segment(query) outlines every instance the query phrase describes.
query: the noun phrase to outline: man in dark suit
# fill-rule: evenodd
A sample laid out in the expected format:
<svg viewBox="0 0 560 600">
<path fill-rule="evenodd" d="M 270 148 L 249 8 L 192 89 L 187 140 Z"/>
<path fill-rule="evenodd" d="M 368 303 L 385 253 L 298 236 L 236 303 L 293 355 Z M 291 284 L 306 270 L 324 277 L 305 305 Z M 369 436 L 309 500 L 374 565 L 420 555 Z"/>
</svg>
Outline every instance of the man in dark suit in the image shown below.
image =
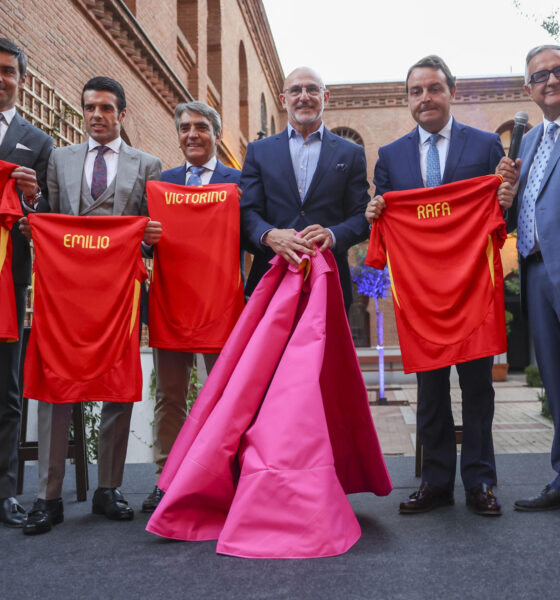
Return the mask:
<svg viewBox="0 0 560 600">
<path fill-rule="evenodd" d="M 161 160 L 128 146 L 119 135 L 126 113 L 126 101 L 124 91 L 120 83 L 106 77 L 94 77 L 84 87 L 82 93 L 82 107 L 84 115 L 84 125 L 89 137 L 87 142 L 56 149 L 50 157 L 47 175 L 49 195 L 48 202 L 51 211 L 71 215 L 147 215 L 146 181 L 160 178 Z M 39 402 L 38 416 L 39 468 L 39 486 L 38 497 L 23 529 L 24 534 L 31 535 L 45 533 L 54 525 L 63 521 L 63 504 L 61 498 L 72 404 Z M 134 513 L 118 488 L 122 482 L 133 402 L 104 402 L 101 413 L 98 459 L 98 487 L 93 496 L 92 511 L 113 520 L 131 520 Z M 146 227 L 144 241 L 149 244 L 157 243 L 161 236 L 161 224 L 150 220 Z"/>
<path fill-rule="evenodd" d="M 445 62 L 437 56 L 428 56 L 414 64 L 407 73 L 406 88 L 411 113 L 418 125 L 411 133 L 380 149 L 374 177 L 376 192 L 366 211 L 367 220 L 378 218 L 385 205 L 382 195 L 390 191 L 429 187 L 494 173 L 503 152 L 499 136 L 459 124 L 451 115 L 451 104 L 455 95 L 455 80 Z M 450 367 L 417 374 L 418 392 L 417 431 L 423 446 L 422 482 L 419 489 L 400 505 L 400 513 L 418 513 L 454 503 L 453 492 L 456 467 L 456 442 L 450 395 Z M 490 356 L 457 365 L 462 394 L 463 438 L 461 457 L 461 472 L 468 504 L 476 513 L 486 515 L 501 515 L 501 506 L 491 489 L 496 479 L 495 462 L 491 429 L 494 409 L 494 395 L 491 370 L 493 360 Z"/>
<path fill-rule="evenodd" d="M 12 266 L 18 321 L 19 340 L 14 343 L 0 343 L 0 522 L 11 527 L 22 527 L 26 517 L 25 512 L 15 498 L 18 457 L 17 453 L 20 417 L 19 371 L 27 290 L 30 281 L 31 259 L 29 243 L 15 224 L 11 232 L 13 249 Z M 34 209 L 42 193 L 46 195 L 46 169 L 53 142 L 50 137 L 17 114 L 15 106 L 19 89 L 23 86 L 26 75 L 26 59 L 22 50 L 7 38 L 0 38 L 0 160 L 21 165 L 11 173 L 21 197 L 24 213 Z"/>
<path fill-rule="evenodd" d="M 201 102 L 180 103 L 175 110 L 175 124 L 177 129 L 180 147 L 187 162 L 181 166 L 162 172 L 161 181 L 182 185 L 200 185 L 220 183 L 239 183 L 241 171 L 226 166 L 216 158 L 217 146 L 221 138 L 222 130 L 221 118 L 216 110 Z M 153 490 L 144 501 L 142 507 L 142 512 L 153 512 L 164 494 L 156 485 L 174 442 L 187 416 L 186 396 L 195 355 L 191 353 L 159 348 L 154 348 L 154 359 L 156 374 L 156 395 L 154 428 L 155 432 L 154 447 L 156 469 L 156 484 Z M 206 370 L 210 372 L 219 355 L 218 353 L 204 353 Z"/>
<path fill-rule="evenodd" d="M 293 265 L 300 262 L 299 254 L 313 254 L 315 243 L 321 252 L 328 248 L 332 250 L 337 262 L 346 308 L 352 303 L 352 283 L 347 258 L 347 249 L 368 237 L 368 226 L 363 213 L 369 199 L 364 148 L 331 133 L 322 123 L 322 113 L 330 95 L 319 75 L 310 68 L 300 66 L 286 78 L 280 99 L 288 115 L 288 126 L 283 132 L 249 144 L 241 176 L 242 198 L 241 202 L 243 235 L 251 245 L 254 257 L 245 292 L 250 295 L 269 266 L 269 262 L 277 253 Z"/>
<path fill-rule="evenodd" d="M 560 227 L 560 45 L 544 45 L 531 49 L 526 58 L 525 89 L 532 99 L 542 109 L 543 121 L 524 136 L 516 163 L 505 157 L 500 164 L 499 172 L 511 181 L 516 183 L 514 191 L 517 191 L 514 208 L 508 213 L 510 229 L 517 227 L 517 245 L 520 257 L 523 308 L 528 315 L 538 366 L 542 377 L 555 430 L 551 451 L 551 462 L 555 475 L 538 495 L 515 502 L 515 509 L 525 511 L 560 510 L 560 253 L 558 235 Z"/>
</svg>

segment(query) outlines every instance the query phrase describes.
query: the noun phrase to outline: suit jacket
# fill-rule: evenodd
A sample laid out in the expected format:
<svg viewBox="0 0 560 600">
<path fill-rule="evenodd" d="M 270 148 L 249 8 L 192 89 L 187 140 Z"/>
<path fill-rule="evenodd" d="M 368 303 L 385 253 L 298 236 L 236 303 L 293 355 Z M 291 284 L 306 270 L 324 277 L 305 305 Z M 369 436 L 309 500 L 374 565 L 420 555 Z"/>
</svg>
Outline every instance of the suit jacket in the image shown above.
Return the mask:
<svg viewBox="0 0 560 600">
<path fill-rule="evenodd" d="M 113 215 L 148 215 L 146 192 L 146 181 L 153 179 L 158 180 L 161 174 L 161 160 L 155 157 L 131 147 L 122 141 L 119 153 L 115 184 Z M 47 179 L 49 194 L 49 207 L 52 212 L 74 215 L 79 215 L 81 190 L 84 164 L 88 148 L 88 142 L 56 149 L 52 154 L 48 164 Z"/>
<path fill-rule="evenodd" d="M 541 183 L 535 206 L 535 218 L 539 239 L 540 248 L 546 268 L 547 273 L 554 287 L 556 293 L 560 298 L 560 249 L 557 239 L 560 228 L 560 210 L 558 205 L 560 192 L 560 137 L 554 145 Z M 518 193 L 512 207 L 508 213 L 508 230 L 514 230 L 517 226 L 518 213 L 526 186 L 529 172 L 531 167 L 540 141 L 543 135 L 543 122 L 534 127 L 523 137 L 519 153 L 522 163 Z M 521 298 L 524 311 L 526 313 L 526 261 L 520 255 Z"/>
<path fill-rule="evenodd" d="M 47 195 L 46 174 L 48 161 L 52 150 L 53 141 L 50 136 L 28 122 L 16 113 L 7 131 L 0 147 L 0 159 L 22 166 L 34 169 L 37 175 L 37 181 L 45 198 Z M 13 247 L 12 270 L 15 285 L 28 285 L 30 281 L 31 261 L 29 242 L 20 232 L 17 224 L 11 231 Z M 24 213 L 28 210 L 24 204 Z M 16 147 L 19 143 L 20 147 Z"/>
<path fill-rule="evenodd" d="M 261 244 L 261 237 L 268 230 L 275 228 L 302 230 L 309 225 L 319 224 L 332 230 L 336 239 L 336 245 L 333 249 L 339 271 L 346 307 L 351 303 L 352 286 L 347 257 L 347 249 L 368 237 L 369 229 L 364 213 L 369 200 L 365 153 L 363 148 L 332 133 L 325 128 L 318 164 L 307 193 L 302 203 L 297 186 L 290 153 L 287 129 L 280 133 L 249 144 L 241 176 L 241 187 L 243 191 L 241 202 L 242 229 L 244 236 L 250 243 L 249 250 L 254 253 L 254 259 L 246 286 L 246 293 L 250 294 L 269 267 L 274 254 L 270 248 Z"/>
<path fill-rule="evenodd" d="M 221 183 L 232 183 L 239 184 L 240 180 L 241 171 L 228 167 L 218 160 L 210 181 L 210 184 Z M 164 171 L 161 175 L 161 181 L 181 185 L 185 185 L 186 173 L 185 166 L 184 164 L 178 167 Z"/>
<path fill-rule="evenodd" d="M 494 173 L 497 165 L 504 153 L 499 135 L 482 131 L 459 123 L 453 119 L 448 155 L 441 184 L 453 182 Z M 419 141 L 418 126 L 412 132 L 379 149 L 379 157 L 375 168 L 374 183 L 377 196 L 390 191 L 424 188 L 420 166 Z"/>
</svg>

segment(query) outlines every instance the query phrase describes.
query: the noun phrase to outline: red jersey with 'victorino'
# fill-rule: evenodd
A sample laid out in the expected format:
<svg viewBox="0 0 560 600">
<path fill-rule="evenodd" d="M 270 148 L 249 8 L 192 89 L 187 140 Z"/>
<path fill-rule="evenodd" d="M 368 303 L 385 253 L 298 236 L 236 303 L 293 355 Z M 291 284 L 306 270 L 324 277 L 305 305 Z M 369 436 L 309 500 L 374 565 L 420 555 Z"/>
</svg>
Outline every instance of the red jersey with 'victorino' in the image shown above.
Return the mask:
<svg viewBox="0 0 560 600">
<path fill-rule="evenodd" d="M 33 285 L 34 317 L 25 362 L 25 396 L 53 403 L 68 403 L 91 400 L 128 402 L 141 400 L 142 378 L 139 351 L 139 304 L 141 283 L 147 275 L 139 250 L 148 218 L 136 216 L 74 216 L 55 214 L 31 214 L 29 218 L 35 250 Z"/>
<path fill-rule="evenodd" d="M 162 222 L 163 236 L 154 249 L 154 262 L 149 297 L 149 318 L 150 346 L 186 352 L 217 353 L 222 349 L 244 306 L 244 295 L 240 269 L 240 212 L 237 185 L 220 183 L 201 186 L 185 186 L 162 182 L 151 181 L 146 183 L 150 218 Z"/>
<path fill-rule="evenodd" d="M 398 332 L 405 372 L 426 371 L 505 352 L 507 348 L 505 322 L 503 278 L 500 251 L 506 237 L 505 223 L 496 196 L 496 191 L 502 180 L 499 176 L 489 175 L 435 187 L 385 193 L 386 207 L 381 218 L 373 223 L 366 264 L 379 269 L 389 265 Z"/>
</svg>

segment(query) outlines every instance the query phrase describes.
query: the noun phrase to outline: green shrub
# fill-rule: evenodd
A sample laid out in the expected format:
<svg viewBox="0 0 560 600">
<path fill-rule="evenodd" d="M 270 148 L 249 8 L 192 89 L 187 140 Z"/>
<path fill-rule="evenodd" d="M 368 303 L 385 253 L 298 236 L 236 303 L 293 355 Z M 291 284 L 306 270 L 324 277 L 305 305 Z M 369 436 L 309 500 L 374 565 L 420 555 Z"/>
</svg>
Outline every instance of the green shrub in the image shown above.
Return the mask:
<svg viewBox="0 0 560 600">
<path fill-rule="evenodd" d="M 525 368 L 526 382 L 529 387 L 543 387 L 542 381 L 537 365 L 530 365 Z"/>
<path fill-rule="evenodd" d="M 543 389 L 537 394 L 537 398 L 540 400 L 541 404 L 541 415 L 548 418 L 551 418 L 546 391 Z"/>
</svg>

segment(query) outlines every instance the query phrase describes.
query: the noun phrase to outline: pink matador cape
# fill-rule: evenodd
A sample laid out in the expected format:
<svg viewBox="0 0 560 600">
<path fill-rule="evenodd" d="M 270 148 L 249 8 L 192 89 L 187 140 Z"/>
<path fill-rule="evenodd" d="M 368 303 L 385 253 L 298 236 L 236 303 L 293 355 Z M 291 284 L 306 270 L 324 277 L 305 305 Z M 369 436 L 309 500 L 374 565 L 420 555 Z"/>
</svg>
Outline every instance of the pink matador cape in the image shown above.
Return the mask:
<svg viewBox="0 0 560 600">
<path fill-rule="evenodd" d="M 367 492 L 388 496 L 392 488 L 368 404 L 368 398 L 345 313 L 336 264 L 330 250 L 304 261 L 308 269 L 299 270 L 278 256 L 253 293 L 174 444 L 158 484 L 166 493 L 147 525 L 147 531 L 167 538 L 194 541 L 217 539 L 217 553 L 252 558 L 310 558 L 343 554 L 360 538 L 361 530 L 346 494 Z"/>
</svg>

